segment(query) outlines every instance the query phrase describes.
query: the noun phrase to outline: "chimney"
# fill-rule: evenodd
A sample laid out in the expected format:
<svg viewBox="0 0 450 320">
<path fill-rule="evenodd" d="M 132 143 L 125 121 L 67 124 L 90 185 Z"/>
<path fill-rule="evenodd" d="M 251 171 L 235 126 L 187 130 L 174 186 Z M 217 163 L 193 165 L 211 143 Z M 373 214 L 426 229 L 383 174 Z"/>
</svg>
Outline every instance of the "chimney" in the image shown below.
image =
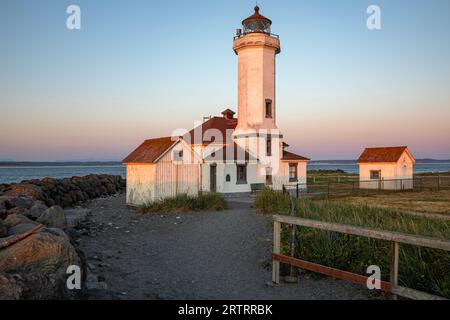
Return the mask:
<svg viewBox="0 0 450 320">
<path fill-rule="evenodd" d="M 223 111 L 222 114 L 225 119 L 234 119 L 234 116 L 235 112 L 229 109 L 227 109 Z"/>
</svg>

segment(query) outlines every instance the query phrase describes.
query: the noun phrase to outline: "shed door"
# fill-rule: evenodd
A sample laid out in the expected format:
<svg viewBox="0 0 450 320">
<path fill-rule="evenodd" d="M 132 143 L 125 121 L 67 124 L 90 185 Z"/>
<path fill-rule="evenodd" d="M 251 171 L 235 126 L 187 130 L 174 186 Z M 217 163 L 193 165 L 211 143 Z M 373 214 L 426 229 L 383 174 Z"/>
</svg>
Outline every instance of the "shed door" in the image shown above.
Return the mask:
<svg viewBox="0 0 450 320">
<path fill-rule="evenodd" d="M 216 167 L 217 169 L 216 165 L 211 165 L 210 168 L 210 192 L 216 192 L 216 171 L 217 173 Z"/>
</svg>

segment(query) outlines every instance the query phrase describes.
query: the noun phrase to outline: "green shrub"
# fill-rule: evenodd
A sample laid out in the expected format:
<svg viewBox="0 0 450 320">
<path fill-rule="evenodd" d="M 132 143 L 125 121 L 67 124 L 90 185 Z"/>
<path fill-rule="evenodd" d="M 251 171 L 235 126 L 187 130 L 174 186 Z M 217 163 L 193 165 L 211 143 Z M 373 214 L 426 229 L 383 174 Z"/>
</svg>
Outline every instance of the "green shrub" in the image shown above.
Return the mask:
<svg viewBox="0 0 450 320">
<path fill-rule="evenodd" d="M 218 211 L 226 209 L 226 204 L 225 200 L 222 195 L 215 193 L 209 193 L 205 194 L 201 194 L 197 196 L 190 196 L 183 194 L 173 197 L 162 199 L 154 202 L 150 202 L 146 203 L 141 207 L 144 212 L 161 212 L 165 213 L 169 212 L 198 211 L 211 210 Z"/>
<path fill-rule="evenodd" d="M 281 193 L 282 192 L 275 191 L 265 186 L 258 194 L 255 200 L 255 207 L 263 213 L 278 214 L 285 214 L 289 212 L 290 202 L 289 195 Z"/>
<path fill-rule="evenodd" d="M 297 227 L 295 257 L 328 266 L 360 274 L 366 274 L 366 268 L 371 265 L 378 265 L 381 269 L 383 279 L 389 281 L 391 249 L 391 242 L 309 228 Z M 354 225 L 375 229 L 387 230 L 450 240 L 450 223 L 446 221 L 416 216 L 385 209 L 326 201 L 316 202 L 318 201 L 299 200 L 296 205 L 296 212 L 299 217 L 343 224 Z M 400 244 L 399 284 L 411 288 L 450 298 L 450 253 L 445 251 Z M 283 228 L 283 244 L 282 249 L 284 254 L 290 254 L 289 248 L 290 234 L 288 228 Z"/>
</svg>

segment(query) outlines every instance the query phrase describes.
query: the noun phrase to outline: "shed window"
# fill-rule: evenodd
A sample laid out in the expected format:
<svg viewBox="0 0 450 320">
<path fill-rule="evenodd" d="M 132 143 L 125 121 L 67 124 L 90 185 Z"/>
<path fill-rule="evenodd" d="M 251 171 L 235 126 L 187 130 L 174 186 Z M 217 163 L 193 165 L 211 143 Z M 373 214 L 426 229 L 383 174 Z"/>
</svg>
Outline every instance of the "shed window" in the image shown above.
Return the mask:
<svg viewBox="0 0 450 320">
<path fill-rule="evenodd" d="M 272 118 L 272 100 L 268 99 L 266 99 L 265 102 L 265 117 L 268 118 Z"/>
<path fill-rule="evenodd" d="M 370 173 L 370 179 L 373 180 L 380 180 L 381 178 L 381 170 L 371 170 Z"/>
<path fill-rule="evenodd" d="M 292 182 L 298 181 L 297 163 L 290 163 L 289 166 L 289 181 Z"/>
<path fill-rule="evenodd" d="M 247 166 L 245 165 L 237 165 L 237 184 L 247 184 Z"/>
</svg>

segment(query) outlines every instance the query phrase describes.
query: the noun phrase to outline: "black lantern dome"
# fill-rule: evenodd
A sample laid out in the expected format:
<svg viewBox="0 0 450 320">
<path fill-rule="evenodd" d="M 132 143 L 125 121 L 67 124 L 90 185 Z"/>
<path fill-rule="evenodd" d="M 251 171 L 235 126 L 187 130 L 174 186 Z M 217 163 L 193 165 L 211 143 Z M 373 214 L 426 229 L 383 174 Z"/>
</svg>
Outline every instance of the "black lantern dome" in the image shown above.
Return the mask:
<svg viewBox="0 0 450 320">
<path fill-rule="evenodd" d="M 270 34 L 271 32 L 271 27 L 272 21 L 269 19 L 263 16 L 259 13 L 260 8 L 256 5 L 254 9 L 255 10 L 254 14 L 251 16 L 242 21 L 242 23 L 244 30 L 244 34 L 257 32 L 262 33 L 266 33 Z"/>
</svg>

